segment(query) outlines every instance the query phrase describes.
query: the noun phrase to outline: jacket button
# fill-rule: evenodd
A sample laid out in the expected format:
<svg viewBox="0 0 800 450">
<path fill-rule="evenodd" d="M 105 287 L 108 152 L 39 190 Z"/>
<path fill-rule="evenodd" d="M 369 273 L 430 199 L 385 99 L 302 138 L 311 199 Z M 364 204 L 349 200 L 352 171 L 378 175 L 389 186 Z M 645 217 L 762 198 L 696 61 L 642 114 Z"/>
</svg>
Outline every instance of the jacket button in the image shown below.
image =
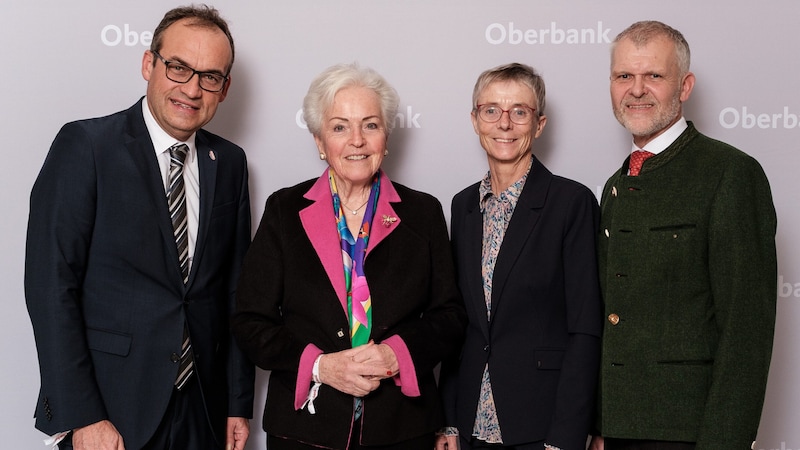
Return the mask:
<svg viewBox="0 0 800 450">
<path fill-rule="evenodd" d="M 608 318 L 609 322 L 613 325 L 617 325 L 619 323 L 620 319 L 620 317 L 616 314 L 613 313 L 608 316 Z"/>
<path fill-rule="evenodd" d="M 483 348 L 483 351 L 488 352 L 490 348 L 490 346 L 489 345 L 485 345 Z"/>
<path fill-rule="evenodd" d="M 610 237 L 610 233 L 608 229 L 606 229 L 608 228 L 604 229 L 604 233 L 607 238 Z"/>
<path fill-rule="evenodd" d="M 611 192 L 613 197 L 617 197 L 617 190 L 616 186 L 612 186 L 612 188 Z"/>
<path fill-rule="evenodd" d="M 178 363 L 180 360 L 180 355 L 177 353 L 175 353 L 173 352 L 170 357 L 170 360 L 174 363 Z"/>
</svg>

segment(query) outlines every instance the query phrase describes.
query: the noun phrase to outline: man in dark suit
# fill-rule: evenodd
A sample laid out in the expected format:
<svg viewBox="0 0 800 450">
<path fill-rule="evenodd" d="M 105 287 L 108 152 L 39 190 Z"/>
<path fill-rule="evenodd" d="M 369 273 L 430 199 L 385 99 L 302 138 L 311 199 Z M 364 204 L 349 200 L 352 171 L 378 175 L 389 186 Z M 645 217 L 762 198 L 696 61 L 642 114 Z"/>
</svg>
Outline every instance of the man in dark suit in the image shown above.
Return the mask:
<svg viewBox="0 0 800 450">
<path fill-rule="evenodd" d="M 766 175 L 756 160 L 729 145 L 703 135 L 682 114 L 682 104 L 688 100 L 695 84 L 688 43 L 680 32 L 658 21 L 636 22 L 621 33 L 613 42 L 610 91 L 615 117 L 632 134 L 631 154 L 605 184 L 601 204 L 602 216 L 599 243 L 599 269 L 607 320 L 603 336 L 598 427 L 603 436 L 593 439 L 592 450 L 741 450 L 753 448 L 759 424 L 770 362 L 775 319 L 777 266 L 775 244 L 776 216 Z"/>
<path fill-rule="evenodd" d="M 594 407 L 602 319 L 595 256 L 596 227 L 599 219 L 597 202 L 591 191 L 578 183 L 552 174 L 532 153 L 533 142 L 540 137 L 546 123 L 544 81 L 531 67 L 513 63 L 486 71 L 478 78 L 473 95 L 472 123 L 488 158 L 489 170 L 483 180 L 458 193 L 452 201 L 452 243 L 457 264 L 458 280 L 470 321 L 459 362 L 443 365 L 442 378 L 447 420 L 451 426 L 437 444 L 439 450 L 456 448 L 456 428 L 462 450 L 483 448 L 525 450 L 555 449 L 584 450 Z"/>
<path fill-rule="evenodd" d="M 246 158 L 241 148 L 200 128 L 211 120 L 227 93 L 234 56 L 233 42 L 226 23 L 212 7 L 182 7 L 168 12 L 155 31 L 151 48 L 143 54 L 142 73 L 147 83 L 147 95 L 130 109 L 105 117 L 66 124 L 56 137 L 32 191 L 25 268 L 25 293 L 39 355 L 41 388 L 35 414 L 36 428 L 61 440 L 61 448 L 90 449 L 243 449 L 249 432 L 253 400 L 254 369 L 234 343 L 228 329 L 240 264 L 250 240 L 250 215 Z"/>
</svg>

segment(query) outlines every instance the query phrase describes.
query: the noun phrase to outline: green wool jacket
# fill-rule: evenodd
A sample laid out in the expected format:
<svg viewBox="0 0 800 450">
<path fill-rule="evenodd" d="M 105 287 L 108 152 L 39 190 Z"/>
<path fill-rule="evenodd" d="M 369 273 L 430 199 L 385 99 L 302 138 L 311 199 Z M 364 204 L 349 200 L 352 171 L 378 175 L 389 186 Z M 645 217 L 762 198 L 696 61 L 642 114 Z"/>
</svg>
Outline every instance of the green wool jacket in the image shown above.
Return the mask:
<svg viewBox="0 0 800 450">
<path fill-rule="evenodd" d="M 760 418 L 772 349 L 777 292 L 776 217 L 768 181 L 759 163 L 738 149 L 703 135 L 690 122 L 688 127 L 668 149 L 646 161 L 638 177 L 627 176 L 627 163 L 606 182 L 601 201 L 601 222 L 598 255 L 606 318 L 603 337 L 598 426 L 604 437 L 697 442 L 697 449 L 745 450 L 754 442 Z"/>
</svg>

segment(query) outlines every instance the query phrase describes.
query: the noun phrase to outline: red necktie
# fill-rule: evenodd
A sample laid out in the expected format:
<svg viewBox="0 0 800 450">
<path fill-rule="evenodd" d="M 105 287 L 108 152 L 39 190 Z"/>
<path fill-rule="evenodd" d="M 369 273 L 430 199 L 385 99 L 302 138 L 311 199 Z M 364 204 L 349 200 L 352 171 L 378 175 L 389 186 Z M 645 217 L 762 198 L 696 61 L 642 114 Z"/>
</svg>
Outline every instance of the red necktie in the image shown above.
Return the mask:
<svg viewBox="0 0 800 450">
<path fill-rule="evenodd" d="M 650 152 L 642 150 L 635 150 L 631 155 L 629 162 L 629 176 L 638 176 L 644 161 L 649 158 L 656 155 Z"/>
</svg>

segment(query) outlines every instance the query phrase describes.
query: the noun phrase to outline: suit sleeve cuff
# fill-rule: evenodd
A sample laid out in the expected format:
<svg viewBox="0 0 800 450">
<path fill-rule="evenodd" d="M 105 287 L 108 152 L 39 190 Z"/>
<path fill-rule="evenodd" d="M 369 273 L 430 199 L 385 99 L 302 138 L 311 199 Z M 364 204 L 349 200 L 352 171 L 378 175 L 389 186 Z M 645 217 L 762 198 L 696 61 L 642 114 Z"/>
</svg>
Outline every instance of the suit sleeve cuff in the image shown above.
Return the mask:
<svg viewBox="0 0 800 450">
<path fill-rule="evenodd" d="M 390 347 L 393 351 L 398 362 L 399 367 L 399 371 L 398 375 L 394 377 L 395 384 L 400 387 L 403 394 L 409 397 L 419 397 L 420 393 L 415 367 L 409 351 L 404 341 L 397 335 L 393 335 L 382 342 Z"/>
<path fill-rule="evenodd" d="M 72 431 L 63 431 L 65 432 L 60 432 L 53 435 L 44 440 L 44 444 L 49 447 L 53 449 L 57 448 L 59 443 L 63 441 Z"/>
<path fill-rule="evenodd" d="M 295 394 L 294 406 L 296 410 L 301 410 L 308 395 L 309 388 L 312 383 L 312 371 L 314 363 L 317 357 L 323 353 L 321 349 L 310 343 L 301 354 L 296 385 Z"/>
</svg>

